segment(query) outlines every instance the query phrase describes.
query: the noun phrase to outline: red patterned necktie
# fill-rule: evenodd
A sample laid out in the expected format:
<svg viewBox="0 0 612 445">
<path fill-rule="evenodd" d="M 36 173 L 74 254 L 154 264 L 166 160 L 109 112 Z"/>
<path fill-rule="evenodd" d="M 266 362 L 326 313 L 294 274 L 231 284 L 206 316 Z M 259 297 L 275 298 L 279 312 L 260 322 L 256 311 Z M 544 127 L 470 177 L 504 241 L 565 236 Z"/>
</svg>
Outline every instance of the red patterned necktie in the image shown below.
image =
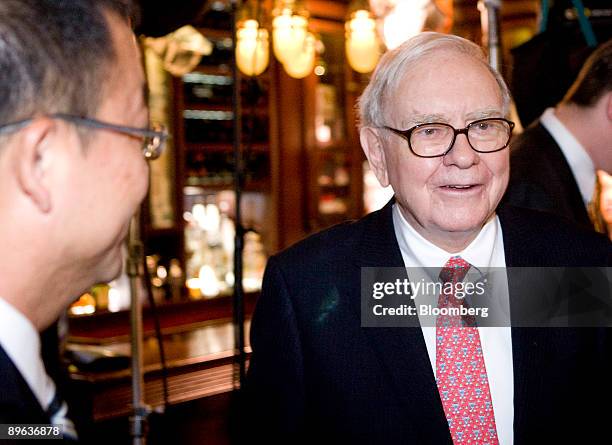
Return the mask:
<svg viewBox="0 0 612 445">
<path fill-rule="evenodd" d="M 453 441 L 455 445 L 494 445 L 499 444 L 487 375 L 478 330 L 476 326 L 466 326 L 460 315 L 441 315 L 436 319 L 436 381 Z M 460 308 L 462 300 L 455 297 L 454 286 L 463 281 L 470 267 L 469 263 L 458 256 L 450 257 L 440 273 L 444 291 L 439 295 L 438 308 Z M 447 283 L 453 283 L 453 292 L 446 293 Z"/>
</svg>

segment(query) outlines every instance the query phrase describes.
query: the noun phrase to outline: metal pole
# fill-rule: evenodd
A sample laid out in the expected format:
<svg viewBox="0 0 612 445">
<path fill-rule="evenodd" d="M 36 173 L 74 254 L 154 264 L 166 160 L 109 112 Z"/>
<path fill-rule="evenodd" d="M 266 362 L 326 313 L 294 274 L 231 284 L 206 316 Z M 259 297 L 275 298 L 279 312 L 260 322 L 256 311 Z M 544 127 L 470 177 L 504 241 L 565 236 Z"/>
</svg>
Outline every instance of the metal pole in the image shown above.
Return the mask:
<svg viewBox="0 0 612 445">
<path fill-rule="evenodd" d="M 129 229 L 128 244 L 127 272 L 130 282 L 131 304 L 130 322 L 131 336 L 132 407 L 133 411 L 130 421 L 130 431 L 134 445 L 145 445 L 146 439 L 147 419 L 150 411 L 144 402 L 144 384 L 142 358 L 143 329 L 142 322 L 142 309 L 140 301 L 140 284 L 139 277 L 141 276 L 144 251 L 143 245 L 140 239 L 140 212 L 137 212 L 132 218 Z"/>
<path fill-rule="evenodd" d="M 242 146 L 241 91 L 241 82 L 240 73 L 237 66 L 235 53 L 236 43 L 237 17 L 241 5 L 239 0 L 234 0 L 232 4 L 232 46 L 234 53 L 232 60 L 233 89 L 232 100 L 232 105 L 234 121 L 233 132 L 234 174 L 235 209 L 235 226 L 236 230 L 234 244 L 234 283 L 233 316 L 235 343 L 234 387 L 242 387 L 246 374 L 245 338 L 244 325 L 244 293 L 242 280 L 243 270 L 244 229 L 241 216 L 241 201 L 244 176 L 244 169 L 242 153 Z"/>
<path fill-rule="evenodd" d="M 487 49 L 489 61 L 489 65 L 497 71 L 501 73 L 502 67 L 501 29 L 500 26 L 500 16 L 499 12 L 501 7 L 501 0 L 479 0 L 478 7 L 481 13 L 481 23 L 483 44 Z M 511 100 L 509 113 L 511 118 L 515 123 L 514 134 L 520 134 L 523 130 L 517 110 L 515 102 Z"/>
<path fill-rule="evenodd" d="M 501 7 L 501 0 L 484 0 L 479 3 L 479 9 L 481 10 L 481 14 L 486 16 L 480 19 L 483 27 L 483 39 L 486 39 L 485 45 L 488 49 L 489 61 L 490 66 L 500 72 L 501 66 L 501 49 L 500 30 L 499 11 Z"/>
</svg>

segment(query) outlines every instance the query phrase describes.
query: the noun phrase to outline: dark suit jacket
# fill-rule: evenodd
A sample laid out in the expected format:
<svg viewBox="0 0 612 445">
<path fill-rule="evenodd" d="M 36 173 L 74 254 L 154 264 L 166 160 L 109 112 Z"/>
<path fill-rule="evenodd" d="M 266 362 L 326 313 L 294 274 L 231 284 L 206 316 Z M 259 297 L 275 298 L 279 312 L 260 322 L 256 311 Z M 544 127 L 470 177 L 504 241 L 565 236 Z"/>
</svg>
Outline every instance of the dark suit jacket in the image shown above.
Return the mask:
<svg viewBox="0 0 612 445">
<path fill-rule="evenodd" d="M 427 444 L 450 444 L 451 440 L 421 328 L 360 328 L 360 267 L 405 266 L 393 229 L 391 203 L 357 222 L 342 224 L 313 236 L 270 259 L 266 270 L 261 298 L 258 302 L 251 327 L 252 356 L 245 389 L 250 427 L 248 434 L 261 434 L 266 441 L 324 443 Z M 598 443 L 605 437 L 609 438 L 609 413 L 596 407 L 595 401 L 605 402 L 610 390 L 612 344 L 606 328 L 512 328 L 512 345 L 514 369 L 514 425 L 515 443 Z M 531 266 L 612 265 L 612 251 L 608 241 L 594 233 L 576 231 L 539 212 L 515 209 L 500 209 L 507 266 Z"/>
<path fill-rule="evenodd" d="M 559 146 L 551 135 L 537 120 L 511 142 L 511 157 L 510 180 L 503 202 L 514 206 L 542 210 L 554 213 L 572 221 L 586 228 L 592 228 L 592 224 L 589 218 L 577 184 L 569 165 Z"/>
<path fill-rule="evenodd" d="M 50 420 L 21 374 L 15 366 L 2 347 L 0 345 L 0 424 L 49 424 Z M 40 440 L 19 440 L 11 441 L 6 439 L 0 441 L 0 443 L 5 444 L 25 445 L 29 443 L 36 444 L 40 443 Z M 55 440 L 53 443 L 77 443 L 69 440 L 62 441 Z"/>
<path fill-rule="evenodd" d="M 2 347 L 0 345 L 0 424 L 48 424 L 50 421 L 26 382 Z M 24 440 L 14 441 L 15 444 L 24 443 Z M 13 443 L 7 441 L 1 443 Z"/>
</svg>

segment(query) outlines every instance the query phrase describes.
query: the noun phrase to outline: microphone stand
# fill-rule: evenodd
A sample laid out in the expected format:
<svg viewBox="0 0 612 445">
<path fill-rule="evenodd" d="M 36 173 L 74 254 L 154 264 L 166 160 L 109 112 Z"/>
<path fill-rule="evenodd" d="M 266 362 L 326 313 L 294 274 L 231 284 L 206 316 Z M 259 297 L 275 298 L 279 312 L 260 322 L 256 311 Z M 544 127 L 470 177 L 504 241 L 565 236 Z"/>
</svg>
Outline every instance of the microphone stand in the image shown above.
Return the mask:
<svg viewBox="0 0 612 445">
<path fill-rule="evenodd" d="M 234 365 L 234 388 L 243 386 L 246 374 L 245 334 L 244 325 L 244 293 L 242 280 L 243 268 L 244 229 L 241 216 L 241 201 L 244 177 L 244 161 L 242 155 L 242 133 L 240 76 L 235 55 L 232 61 L 233 90 L 232 95 L 232 108 L 234 117 L 233 138 L 234 167 L 235 217 L 234 264 L 234 283 L 233 316 L 235 348 L 234 353 L 235 360 Z M 232 5 L 232 30 L 233 48 L 236 48 L 237 15 L 240 8 L 240 0 L 233 0 Z"/>
<path fill-rule="evenodd" d="M 142 350 L 143 332 L 142 311 L 140 293 L 140 280 L 143 270 L 144 247 L 140 237 L 140 211 L 139 209 L 130 221 L 128 240 L 128 255 L 126 263 L 127 273 L 130 283 L 131 307 L 130 319 L 131 339 L 132 407 L 133 412 L 130 418 L 130 432 L 134 445 L 145 445 L 146 439 L 147 420 L 150 410 L 144 401 L 144 386 Z"/>
</svg>

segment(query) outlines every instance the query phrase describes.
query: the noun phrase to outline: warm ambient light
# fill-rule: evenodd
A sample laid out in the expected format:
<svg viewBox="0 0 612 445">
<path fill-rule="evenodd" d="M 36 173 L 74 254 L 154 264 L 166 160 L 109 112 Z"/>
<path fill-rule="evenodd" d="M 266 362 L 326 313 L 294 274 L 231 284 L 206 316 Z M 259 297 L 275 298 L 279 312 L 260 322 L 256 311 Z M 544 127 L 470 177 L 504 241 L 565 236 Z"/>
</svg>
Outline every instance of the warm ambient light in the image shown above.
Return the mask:
<svg viewBox="0 0 612 445">
<path fill-rule="evenodd" d="M 400 45 L 405 41 L 421 32 L 423 29 L 427 15 L 427 8 L 431 0 L 399 0 L 395 5 L 394 9 L 383 19 L 383 31 L 385 44 L 388 49 L 393 49 Z"/>
<path fill-rule="evenodd" d="M 255 76 L 260 74 L 267 68 L 269 61 L 269 41 L 268 32 L 265 28 L 260 28 L 257 20 L 249 19 L 240 23 L 237 30 L 236 61 L 237 65 L 241 72 L 248 76 Z"/>
<path fill-rule="evenodd" d="M 315 62 L 316 40 L 313 34 L 309 32 L 307 34 L 305 42 L 301 51 L 294 55 L 292 59 L 283 64 L 286 72 L 292 77 L 297 79 L 301 79 L 309 75 L 313 70 Z"/>
<path fill-rule="evenodd" d="M 294 14 L 291 9 L 285 8 L 274 18 L 272 23 L 273 29 L 273 50 L 276 57 L 283 64 L 291 63 L 301 54 L 306 42 L 308 33 L 307 27 L 308 23 L 307 17 L 298 14 Z"/>
<path fill-rule="evenodd" d="M 360 73 L 366 73 L 370 72 L 375 68 L 380 56 L 378 39 L 376 33 L 376 24 L 369 11 L 364 9 L 360 9 L 351 14 L 350 18 L 346 23 L 346 40 L 345 45 L 348 61 L 351 67 L 356 71 Z"/>
<path fill-rule="evenodd" d="M 221 291 L 220 284 L 212 267 L 208 265 L 203 265 L 199 271 L 199 285 L 201 293 L 205 297 L 213 297 L 218 296 Z"/>
<path fill-rule="evenodd" d="M 300 79 L 305 77 L 311 73 L 314 67 L 316 57 L 316 41 L 314 37 L 308 30 L 308 14 L 300 0 L 278 0 L 272 13 L 273 50 L 276 57 L 283 65 L 286 72 L 292 77 Z"/>
</svg>

